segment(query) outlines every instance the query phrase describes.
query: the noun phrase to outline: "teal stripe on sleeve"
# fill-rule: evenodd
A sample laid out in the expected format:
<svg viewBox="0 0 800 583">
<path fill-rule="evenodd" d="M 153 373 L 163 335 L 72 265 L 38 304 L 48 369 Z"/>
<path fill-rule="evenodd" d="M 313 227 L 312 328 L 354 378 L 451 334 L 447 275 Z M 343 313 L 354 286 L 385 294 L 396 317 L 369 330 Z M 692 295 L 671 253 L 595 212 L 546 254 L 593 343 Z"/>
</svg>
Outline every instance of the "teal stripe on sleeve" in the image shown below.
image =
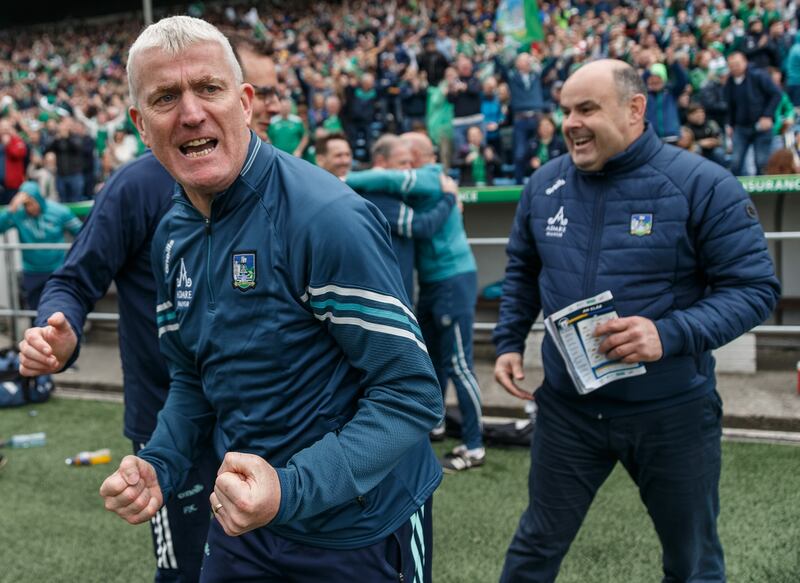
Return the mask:
<svg viewBox="0 0 800 583">
<path fill-rule="evenodd" d="M 418 326 L 403 314 L 386 310 L 365 306 L 360 304 L 340 302 L 334 299 L 328 299 L 324 300 L 313 300 L 309 303 L 314 309 L 323 310 L 330 308 L 337 312 L 348 311 L 355 312 L 397 322 L 403 324 L 409 328 L 421 339 L 422 335 L 421 331 Z"/>
<path fill-rule="evenodd" d="M 173 321 L 177 319 L 177 313 L 173 311 L 170 311 L 157 315 L 157 325 L 161 326 L 162 325 L 167 322 Z"/>
</svg>

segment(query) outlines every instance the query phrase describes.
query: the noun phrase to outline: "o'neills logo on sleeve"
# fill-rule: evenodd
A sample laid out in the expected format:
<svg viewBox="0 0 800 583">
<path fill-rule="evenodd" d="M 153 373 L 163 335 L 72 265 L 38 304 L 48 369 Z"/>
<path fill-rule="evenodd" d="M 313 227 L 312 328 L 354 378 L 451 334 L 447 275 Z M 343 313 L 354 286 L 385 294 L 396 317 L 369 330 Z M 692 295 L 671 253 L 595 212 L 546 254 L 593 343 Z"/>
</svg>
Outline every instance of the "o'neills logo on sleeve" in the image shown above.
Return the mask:
<svg viewBox="0 0 800 583">
<path fill-rule="evenodd" d="M 169 271 L 171 258 L 171 253 L 175 242 L 173 238 L 167 242 L 164 251 L 164 274 L 167 275 Z"/>
<path fill-rule="evenodd" d="M 545 195 L 550 196 L 556 191 L 565 185 L 566 185 L 566 181 L 562 178 L 559 178 L 557 181 L 545 190 Z"/>
<path fill-rule="evenodd" d="M 564 207 L 560 206 L 556 214 L 554 216 L 547 218 L 546 236 L 560 238 L 564 236 L 568 222 L 568 220 L 565 216 L 564 211 Z"/>
</svg>

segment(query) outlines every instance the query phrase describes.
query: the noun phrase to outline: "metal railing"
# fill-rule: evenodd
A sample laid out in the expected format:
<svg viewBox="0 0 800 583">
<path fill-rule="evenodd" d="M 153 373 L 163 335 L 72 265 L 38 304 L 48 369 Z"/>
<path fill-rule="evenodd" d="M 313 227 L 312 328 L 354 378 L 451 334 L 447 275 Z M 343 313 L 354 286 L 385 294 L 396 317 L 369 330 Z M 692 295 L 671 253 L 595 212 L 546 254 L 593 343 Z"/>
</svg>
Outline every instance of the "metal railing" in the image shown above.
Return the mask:
<svg viewBox="0 0 800 583">
<path fill-rule="evenodd" d="M 22 335 L 19 329 L 17 318 L 35 318 L 37 314 L 36 310 L 22 309 L 19 303 L 19 284 L 16 269 L 16 252 L 28 250 L 67 250 L 71 248 L 71 243 L 16 243 L 8 242 L 7 235 L 3 234 L 2 241 L 0 241 L 0 250 L 4 257 L 6 268 L 6 287 L 9 304 L 9 308 L 0 308 L 0 318 L 7 318 L 9 322 L 9 332 L 12 342 L 19 340 Z M 87 315 L 87 319 L 93 321 L 119 321 L 119 313 L 99 312 L 93 312 Z"/>
<path fill-rule="evenodd" d="M 751 332 L 758 333 L 764 333 L 780 335 L 789 335 L 800 334 L 800 325 L 761 325 L 752 329 Z M 505 246 L 508 242 L 508 237 L 484 237 L 482 238 L 468 238 L 468 244 L 475 246 Z M 791 232 L 766 232 L 765 237 L 769 240 L 800 240 L 800 231 L 795 231 Z M 474 326 L 474 330 L 479 331 L 493 331 L 497 323 L 495 322 L 475 322 Z M 544 330 L 543 324 L 536 323 L 533 327 L 533 331 L 540 331 Z"/>
<path fill-rule="evenodd" d="M 33 310 L 21 309 L 18 304 L 19 291 L 13 266 L 14 262 L 10 252 L 26 250 L 39 250 L 58 249 L 67 250 L 71 247 L 71 243 L 54 243 L 48 244 L 26 243 L 13 243 L 3 240 L 0 244 L 0 249 L 5 255 L 7 270 L 6 279 L 10 308 L 0 308 L 0 317 L 10 318 L 10 331 L 13 339 L 20 338 L 15 318 L 26 317 L 35 318 L 38 314 Z M 750 332 L 784 335 L 800 334 L 800 325 L 762 325 L 754 328 Z M 467 239 L 469 244 L 475 246 L 505 246 L 508 242 L 508 237 L 481 237 Z M 800 240 L 800 230 L 791 232 L 768 232 L 764 234 L 768 240 Z M 86 316 L 88 320 L 97 321 L 119 321 L 119 313 L 99 312 L 92 312 Z M 497 322 L 474 322 L 474 331 L 493 331 Z M 544 331 L 544 326 L 538 323 L 532 327 L 532 331 Z"/>
</svg>

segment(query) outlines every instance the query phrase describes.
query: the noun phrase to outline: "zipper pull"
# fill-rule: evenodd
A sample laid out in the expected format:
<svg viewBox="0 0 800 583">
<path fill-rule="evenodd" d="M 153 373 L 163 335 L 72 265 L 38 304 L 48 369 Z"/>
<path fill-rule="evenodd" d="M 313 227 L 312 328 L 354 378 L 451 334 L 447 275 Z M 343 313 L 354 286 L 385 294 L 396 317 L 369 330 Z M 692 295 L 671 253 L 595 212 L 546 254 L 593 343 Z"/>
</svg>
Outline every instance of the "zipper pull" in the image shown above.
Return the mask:
<svg viewBox="0 0 800 583">
<path fill-rule="evenodd" d="M 211 234 L 211 227 L 210 218 L 206 217 L 207 218 L 204 218 L 206 234 L 209 235 Z"/>
</svg>

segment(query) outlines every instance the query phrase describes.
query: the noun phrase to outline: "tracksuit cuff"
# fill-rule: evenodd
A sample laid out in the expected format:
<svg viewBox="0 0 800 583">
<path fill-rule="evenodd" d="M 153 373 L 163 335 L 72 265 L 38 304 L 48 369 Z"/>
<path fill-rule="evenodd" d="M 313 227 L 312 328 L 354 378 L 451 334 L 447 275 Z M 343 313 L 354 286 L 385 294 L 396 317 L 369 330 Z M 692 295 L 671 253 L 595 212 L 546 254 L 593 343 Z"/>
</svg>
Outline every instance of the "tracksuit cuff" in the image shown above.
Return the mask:
<svg viewBox="0 0 800 583">
<path fill-rule="evenodd" d="M 299 499 L 297 495 L 299 490 L 297 482 L 297 472 L 295 468 L 275 468 L 279 479 L 281 490 L 281 499 L 278 512 L 270 524 L 281 524 L 289 521 L 296 514 L 299 503 Z"/>
<path fill-rule="evenodd" d="M 157 458 L 150 457 L 146 454 L 141 456 L 141 451 L 136 454 L 136 456 L 151 464 L 154 468 L 163 499 L 163 504 L 166 504 L 171 498 L 173 494 L 173 489 L 170 484 L 168 472 L 167 470 Z"/>
<path fill-rule="evenodd" d="M 524 354 L 525 348 L 525 342 L 524 338 L 521 342 L 511 338 L 496 338 L 492 338 L 496 348 L 496 358 L 507 353 L 515 353 Z"/>
<path fill-rule="evenodd" d="M 683 331 L 678 321 L 673 318 L 667 318 L 656 321 L 655 323 L 661 342 L 663 354 L 662 359 L 671 356 L 682 354 L 685 347 L 685 339 Z"/>
</svg>

